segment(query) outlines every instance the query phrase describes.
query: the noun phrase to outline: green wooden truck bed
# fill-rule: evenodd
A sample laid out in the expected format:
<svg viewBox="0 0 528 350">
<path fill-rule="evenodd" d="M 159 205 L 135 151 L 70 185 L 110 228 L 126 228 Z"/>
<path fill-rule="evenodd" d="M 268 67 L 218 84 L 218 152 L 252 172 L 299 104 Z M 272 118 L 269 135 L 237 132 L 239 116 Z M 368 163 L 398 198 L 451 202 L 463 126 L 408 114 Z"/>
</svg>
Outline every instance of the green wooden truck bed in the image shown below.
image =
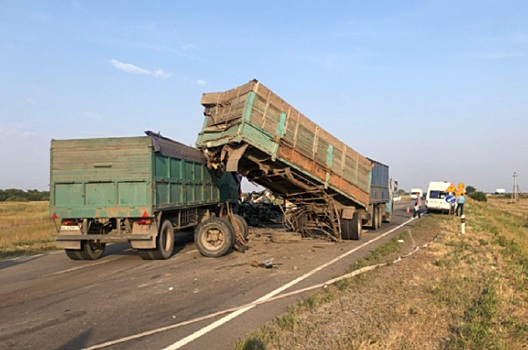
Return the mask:
<svg viewBox="0 0 528 350">
<path fill-rule="evenodd" d="M 171 232 L 164 235 L 173 241 L 171 231 L 196 226 L 213 215 L 221 203 L 237 203 L 239 195 L 239 181 L 234 173 L 225 173 L 221 178 L 208 168 L 202 151 L 147 131 L 147 136 L 135 137 L 51 140 L 50 175 L 50 216 L 55 220 L 57 228 L 57 246 L 66 249 L 70 258 L 91 259 L 97 255 L 86 253 L 88 241 L 95 244 L 117 241 L 129 241 L 137 249 L 160 249 L 159 234 L 164 230 Z M 78 250 L 86 254 L 78 255 Z"/>
</svg>

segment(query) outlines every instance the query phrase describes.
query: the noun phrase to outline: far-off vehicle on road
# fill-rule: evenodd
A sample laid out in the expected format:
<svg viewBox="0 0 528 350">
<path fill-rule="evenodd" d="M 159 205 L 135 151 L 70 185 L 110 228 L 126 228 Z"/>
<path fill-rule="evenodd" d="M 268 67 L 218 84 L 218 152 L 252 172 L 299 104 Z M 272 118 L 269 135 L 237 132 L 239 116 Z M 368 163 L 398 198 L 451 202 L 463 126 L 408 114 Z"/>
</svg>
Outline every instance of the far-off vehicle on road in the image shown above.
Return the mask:
<svg viewBox="0 0 528 350">
<path fill-rule="evenodd" d="M 333 239 L 360 239 L 363 224 L 375 230 L 385 221 L 390 221 L 392 213 L 392 190 L 388 166 L 364 157 L 313 122 L 258 81 L 254 80 L 228 91 L 204 94 L 202 98 L 205 121 L 196 143 L 197 147 L 207 153 L 210 168 L 236 171 L 288 200 L 296 208 L 286 213 L 284 223 L 295 231 L 307 234 L 313 229 L 325 232 Z"/>
<path fill-rule="evenodd" d="M 147 131 L 147 136 L 134 137 L 62 140 L 51 140 L 50 191 L 50 216 L 55 220 L 57 231 L 57 246 L 64 249 L 69 258 L 76 260 L 89 260 L 101 258 L 107 242 L 130 242 L 142 259 L 167 259 L 173 254 L 175 230 L 194 230 L 195 244 L 202 255 L 212 257 L 221 256 L 234 246 L 243 248 L 247 234 L 247 225 L 243 218 L 233 213 L 232 205 L 238 203 L 240 184 L 237 175 L 226 171 L 220 179 L 206 166 L 207 162 L 201 151 Z"/>
<path fill-rule="evenodd" d="M 418 198 L 422 199 L 423 197 L 423 193 L 422 189 L 418 188 L 412 188 L 410 194 L 410 199 L 413 200 L 417 200 Z"/>
</svg>

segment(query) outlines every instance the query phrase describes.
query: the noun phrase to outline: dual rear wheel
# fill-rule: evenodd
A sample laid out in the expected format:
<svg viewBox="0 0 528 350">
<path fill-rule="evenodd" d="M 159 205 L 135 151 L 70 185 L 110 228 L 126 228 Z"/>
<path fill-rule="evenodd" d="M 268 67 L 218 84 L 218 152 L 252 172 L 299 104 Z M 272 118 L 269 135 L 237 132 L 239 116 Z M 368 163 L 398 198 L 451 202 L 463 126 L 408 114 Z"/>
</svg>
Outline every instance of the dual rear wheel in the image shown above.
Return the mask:
<svg viewBox="0 0 528 350">
<path fill-rule="evenodd" d="M 351 219 L 341 219 L 341 235 L 342 239 L 347 240 L 360 240 L 362 235 L 362 222 L 361 215 L 356 211 Z"/>
<path fill-rule="evenodd" d="M 380 206 L 375 206 L 373 209 L 373 214 L 372 221 L 371 219 L 372 224 L 371 226 L 373 230 L 376 230 L 381 227 L 383 219 L 382 211 Z"/>
<path fill-rule="evenodd" d="M 167 259 L 171 257 L 174 251 L 174 245 L 175 241 L 174 236 L 174 228 L 172 222 L 166 218 L 163 222 L 158 234 L 156 238 L 156 248 L 152 249 L 142 249 L 138 250 L 138 253 L 143 260 L 162 260 Z"/>
<path fill-rule="evenodd" d="M 96 260 L 100 258 L 104 254 L 106 243 L 103 243 L 98 240 L 82 240 L 81 243 L 81 250 L 68 249 L 64 249 L 68 257 L 73 260 Z"/>
</svg>

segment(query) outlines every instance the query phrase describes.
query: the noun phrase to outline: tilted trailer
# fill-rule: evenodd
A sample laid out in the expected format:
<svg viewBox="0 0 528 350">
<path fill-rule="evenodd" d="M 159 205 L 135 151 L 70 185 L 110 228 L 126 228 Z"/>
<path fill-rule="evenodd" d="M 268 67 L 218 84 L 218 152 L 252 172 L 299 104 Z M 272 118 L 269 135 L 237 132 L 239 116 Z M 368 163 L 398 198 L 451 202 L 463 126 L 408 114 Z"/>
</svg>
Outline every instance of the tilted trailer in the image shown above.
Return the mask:
<svg viewBox="0 0 528 350">
<path fill-rule="evenodd" d="M 227 91 L 203 94 L 202 103 L 204 107 L 205 122 L 196 142 L 197 148 L 204 150 L 207 155 L 210 168 L 223 171 L 237 171 L 250 180 L 271 190 L 291 202 L 294 209 L 285 214 L 285 223 L 296 231 L 306 233 L 313 229 L 322 230 L 335 239 L 360 239 L 363 224 L 375 230 L 385 221 L 390 221 L 392 212 L 392 191 L 388 166 L 366 158 L 313 122 L 258 81 L 252 80 L 246 84 Z"/>
<path fill-rule="evenodd" d="M 136 137 L 51 140 L 50 183 L 50 216 L 55 220 L 57 231 L 56 240 L 58 248 L 63 248 L 70 258 L 76 260 L 91 260 L 101 258 L 107 242 L 129 242 L 143 259 L 167 259 L 174 253 L 174 231 L 194 229 L 195 244 L 202 255 L 214 257 L 221 256 L 234 246 L 242 249 L 247 235 L 247 225 L 243 218 L 233 213 L 231 206 L 238 204 L 240 185 L 236 174 L 227 172 L 220 178 L 208 168 L 206 160 L 201 151 L 147 131 L 147 136 Z"/>
</svg>

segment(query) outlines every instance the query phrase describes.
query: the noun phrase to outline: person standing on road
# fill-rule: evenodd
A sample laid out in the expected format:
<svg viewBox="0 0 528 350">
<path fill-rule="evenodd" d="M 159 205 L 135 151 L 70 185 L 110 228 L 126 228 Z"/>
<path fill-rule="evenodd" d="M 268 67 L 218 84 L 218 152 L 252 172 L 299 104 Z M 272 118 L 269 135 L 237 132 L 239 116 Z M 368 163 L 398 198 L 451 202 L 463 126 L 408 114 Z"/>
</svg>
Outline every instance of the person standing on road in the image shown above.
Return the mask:
<svg viewBox="0 0 528 350">
<path fill-rule="evenodd" d="M 418 216 L 419 219 L 421 217 L 421 213 L 420 209 L 421 205 L 421 198 L 422 197 L 418 196 L 416 201 L 415 204 L 413 216 L 413 218 L 417 216 Z"/>
<path fill-rule="evenodd" d="M 465 198 L 463 193 L 462 193 L 458 196 L 457 200 L 456 215 L 457 217 L 459 214 L 459 209 L 460 211 L 460 216 L 464 215 L 463 210 L 464 212 L 464 208 Z"/>
</svg>

